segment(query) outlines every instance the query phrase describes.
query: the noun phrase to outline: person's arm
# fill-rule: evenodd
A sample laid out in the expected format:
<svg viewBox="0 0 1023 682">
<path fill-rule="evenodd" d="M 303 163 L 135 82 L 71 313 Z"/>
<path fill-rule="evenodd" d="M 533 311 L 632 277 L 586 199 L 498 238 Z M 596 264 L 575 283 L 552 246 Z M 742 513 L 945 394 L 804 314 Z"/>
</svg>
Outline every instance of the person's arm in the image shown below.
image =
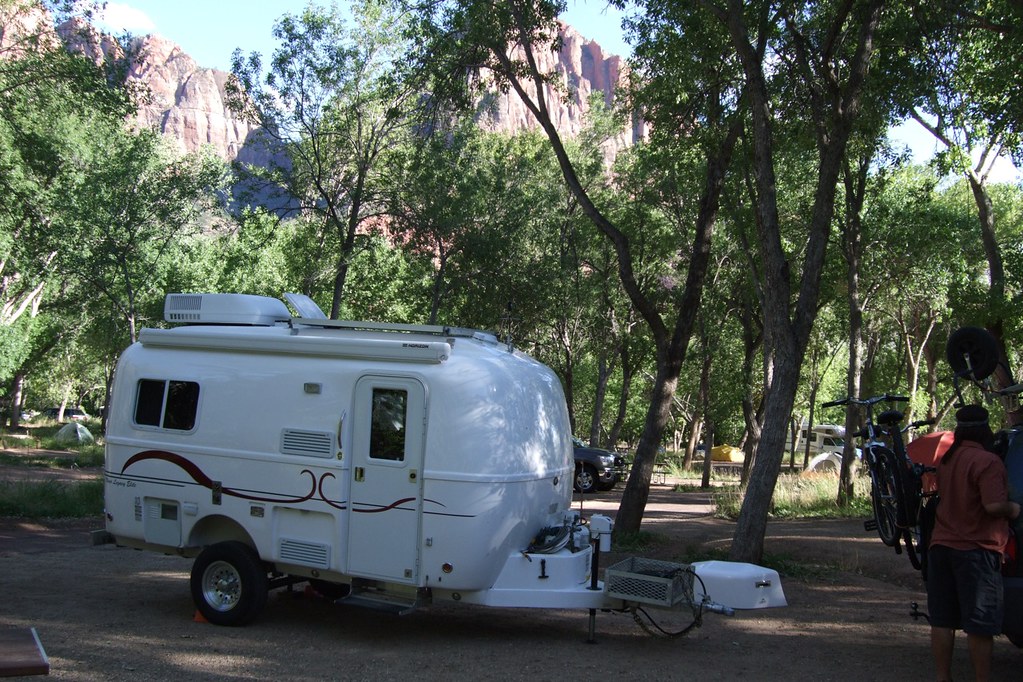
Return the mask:
<svg viewBox="0 0 1023 682">
<path fill-rule="evenodd" d="M 1013 521 L 1020 516 L 1021 510 L 1020 504 L 1012 501 L 1005 501 L 1001 502 L 995 502 L 983 504 L 986 514 L 997 517 L 1006 517 Z"/>
</svg>

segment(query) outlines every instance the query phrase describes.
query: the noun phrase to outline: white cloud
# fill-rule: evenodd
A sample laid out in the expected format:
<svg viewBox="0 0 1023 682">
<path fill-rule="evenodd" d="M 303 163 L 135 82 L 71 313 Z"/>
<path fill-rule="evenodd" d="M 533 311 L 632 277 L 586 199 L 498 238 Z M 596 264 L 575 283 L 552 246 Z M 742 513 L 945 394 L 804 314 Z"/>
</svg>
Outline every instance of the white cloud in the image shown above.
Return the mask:
<svg viewBox="0 0 1023 682">
<path fill-rule="evenodd" d="M 142 34 L 154 32 L 156 26 L 146 13 L 142 11 L 121 3 L 108 2 L 101 12 L 98 18 L 101 23 L 114 32 L 128 31 L 132 33 Z"/>
</svg>

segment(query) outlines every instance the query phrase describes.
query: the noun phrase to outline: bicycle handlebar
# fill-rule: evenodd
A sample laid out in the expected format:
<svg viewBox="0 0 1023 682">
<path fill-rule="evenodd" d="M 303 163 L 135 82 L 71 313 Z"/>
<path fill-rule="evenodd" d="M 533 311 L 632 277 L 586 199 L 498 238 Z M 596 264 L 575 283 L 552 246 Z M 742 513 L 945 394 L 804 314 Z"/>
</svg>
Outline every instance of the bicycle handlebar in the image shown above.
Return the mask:
<svg viewBox="0 0 1023 682">
<path fill-rule="evenodd" d="M 998 394 L 1004 396 L 1017 395 L 1023 393 L 1023 383 L 1018 383 L 995 392 Z"/>
<path fill-rule="evenodd" d="M 849 399 L 848 398 L 826 402 L 821 405 L 822 409 L 843 405 L 849 404 Z"/>
<path fill-rule="evenodd" d="M 849 397 L 830 401 L 822 404 L 822 409 L 832 407 L 851 404 L 856 405 L 873 405 L 880 402 L 909 402 L 909 397 L 889 394 L 884 394 L 864 399 L 857 399 Z"/>
</svg>

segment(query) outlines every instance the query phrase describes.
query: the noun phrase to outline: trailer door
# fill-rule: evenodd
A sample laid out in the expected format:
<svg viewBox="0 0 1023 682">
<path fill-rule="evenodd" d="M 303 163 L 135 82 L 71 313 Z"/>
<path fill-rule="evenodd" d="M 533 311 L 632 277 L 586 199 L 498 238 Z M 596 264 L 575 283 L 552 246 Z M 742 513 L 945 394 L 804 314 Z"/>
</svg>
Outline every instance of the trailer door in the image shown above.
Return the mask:
<svg viewBox="0 0 1023 682">
<path fill-rule="evenodd" d="M 348 574 L 413 584 L 417 583 L 422 503 L 422 475 L 425 421 L 425 389 L 417 379 L 402 377 L 364 376 L 356 384 L 354 405 L 352 478 L 348 546 Z"/>
</svg>

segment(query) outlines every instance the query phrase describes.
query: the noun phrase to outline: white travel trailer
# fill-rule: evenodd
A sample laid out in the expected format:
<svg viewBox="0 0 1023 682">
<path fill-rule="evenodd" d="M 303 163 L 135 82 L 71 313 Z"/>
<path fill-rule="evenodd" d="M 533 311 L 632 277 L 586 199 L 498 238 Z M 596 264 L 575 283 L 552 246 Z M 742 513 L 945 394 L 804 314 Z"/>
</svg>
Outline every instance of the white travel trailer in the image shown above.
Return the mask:
<svg viewBox="0 0 1023 682">
<path fill-rule="evenodd" d="M 117 366 L 106 437 L 105 486 L 106 531 L 118 545 L 195 557 L 190 586 L 198 610 L 212 623 L 234 625 L 251 621 L 264 606 L 268 589 L 308 580 L 323 594 L 400 613 L 437 599 L 498 606 L 592 609 L 652 602 L 636 590 L 667 590 L 664 606 L 675 607 L 681 600 L 728 596 L 726 607 L 755 608 L 785 604 L 777 572 L 748 564 L 707 563 L 683 575 L 673 563 L 654 578 L 647 564 L 609 568 L 599 584 L 592 537 L 608 549 L 613 522 L 605 516 L 583 520 L 572 508 L 573 453 L 568 415 L 559 380 L 548 368 L 487 333 L 464 329 L 330 321 L 307 297 L 287 296 L 303 317 L 293 317 L 282 300 L 237 294 L 170 294 L 165 303 L 165 319 L 183 326 L 142 330 L 139 341 L 124 352 Z M 693 597 L 693 572 L 701 588 Z"/>
<path fill-rule="evenodd" d="M 795 451 L 797 455 L 802 454 L 808 443 L 811 458 L 806 467 L 807 471 L 830 472 L 836 472 L 840 471 L 843 452 L 845 445 L 845 430 L 843 426 L 831 424 L 817 424 L 811 428 L 804 422 L 801 427 L 796 438 Z M 855 452 L 858 460 L 861 451 L 857 448 Z"/>
</svg>

